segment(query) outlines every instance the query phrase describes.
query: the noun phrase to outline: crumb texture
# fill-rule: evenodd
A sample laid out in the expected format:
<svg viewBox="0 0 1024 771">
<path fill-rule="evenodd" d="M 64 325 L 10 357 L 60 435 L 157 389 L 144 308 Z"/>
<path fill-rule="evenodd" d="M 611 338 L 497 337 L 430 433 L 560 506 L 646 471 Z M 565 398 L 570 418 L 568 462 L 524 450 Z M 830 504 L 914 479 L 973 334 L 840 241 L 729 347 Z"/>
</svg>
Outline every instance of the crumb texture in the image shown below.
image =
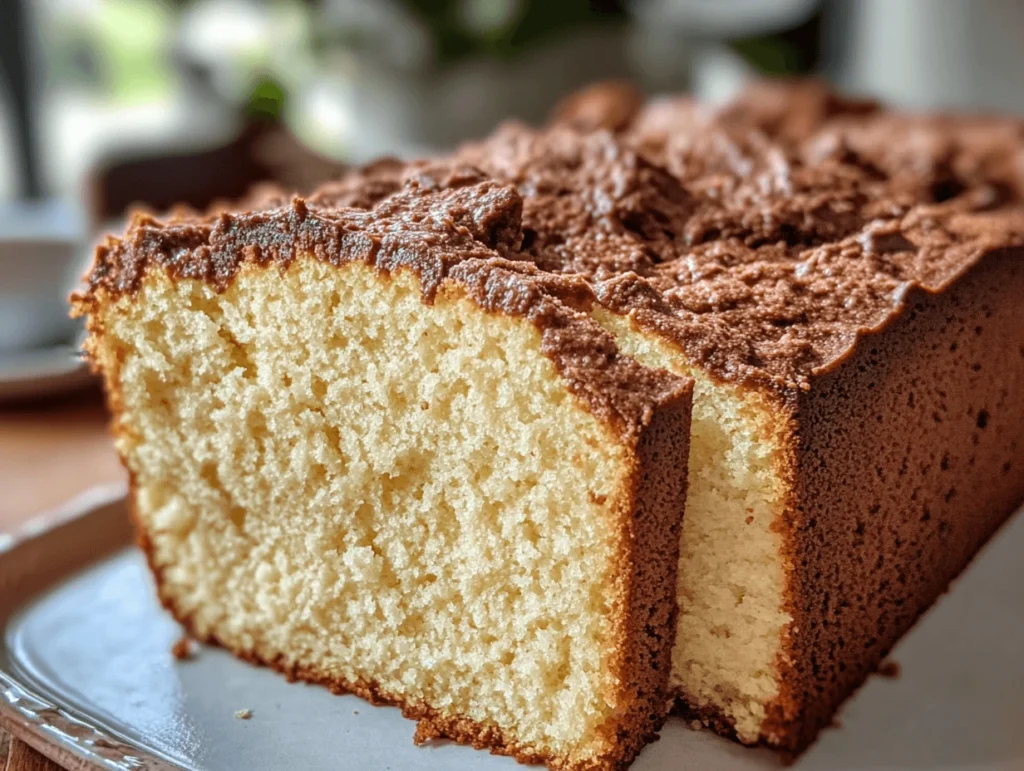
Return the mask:
<svg viewBox="0 0 1024 771">
<path fill-rule="evenodd" d="M 614 333 L 621 349 L 645 364 L 692 376 L 695 381 L 687 503 L 682 531 L 677 591 L 679 615 L 672 667 L 671 687 L 696 710 L 714 708 L 732 722 L 738 735 L 747 742 L 757 742 L 766 707 L 779 693 L 777 658 L 790 617 L 784 606 L 784 572 L 779 560 L 783 537 L 773 525 L 783 506 L 784 488 L 778 474 L 782 441 L 770 407 L 758 394 L 714 383 L 699 370 L 691 369 L 677 348 L 634 327 L 629 318 L 599 310 L 596 318 Z"/>
<path fill-rule="evenodd" d="M 372 684 L 381 695 L 448 720 L 500 727 L 509 744 L 555 762 L 599 766 L 621 749 L 615 722 L 638 708 L 618 681 L 625 585 L 621 562 L 635 466 L 619 436 L 580 404 L 542 352 L 539 329 L 522 319 L 483 312 L 466 298 L 440 290 L 432 305 L 424 304 L 416 276 L 403 270 L 386 277 L 360 262 L 336 267 L 301 258 L 286 271 L 244 268 L 220 294 L 208 284 L 151 271 L 136 298 L 124 298 L 105 313 L 98 357 L 119 382 L 119 446 L 134 477 L 138 518 L 146 534 L 163 598 L 200 638 L 213 637 L 234 651 L 327 681 Z M 658 513 L 671 543 L 676 536 L 666 506 L 681 515 L 682 484 Z M 685 466 L 685 422 L 673 440 L 676 466 Z M 648 734 L 661 709 L 656 699 L 645 705 Z"/>
</svg>

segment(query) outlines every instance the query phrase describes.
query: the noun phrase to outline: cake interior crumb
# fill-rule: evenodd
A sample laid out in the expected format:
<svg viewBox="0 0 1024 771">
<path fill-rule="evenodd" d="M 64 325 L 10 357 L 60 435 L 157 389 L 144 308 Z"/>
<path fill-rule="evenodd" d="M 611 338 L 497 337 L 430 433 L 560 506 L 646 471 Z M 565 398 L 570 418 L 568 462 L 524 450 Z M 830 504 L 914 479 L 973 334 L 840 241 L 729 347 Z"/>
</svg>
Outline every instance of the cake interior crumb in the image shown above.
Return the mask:
<svg viewBox="0 0 1024 771">
<path fill-rule="evenodd" d="M 618 610 L 608 589 L 620 574 L 621 508 L 632 493 L 632 451 L 608 425 L 582 406 L 544 352 L 542 335 L 534 324 L 482 311 L 458 292 L 440 293 L 426 306 L 416 274 L 397 270 L 386 281 L 362 262 L 335 268 L 304 254 L 286 272 L 246 269 L 221 293 L 201 282 L 150 274 L 140 295 L 107 313 L 107 356 L 122 356 L 120 394 L 124 407 L 119 444 L 136 479 L 137 508 L 163 579 L 161 588 L 200 638 L 213 633 L 227 648 L 354 683 L 373 679 L 379 691 L 488 725 L 509 726 L 523 745 L 582 758 L 601 755 L 618 739 L 603 730 L 634 697 L 617 683 Z"/>
<path fill-rule="evenodd" d="M 779 558 L 782 538 L 773 524 L 781 517 L 786 502 L 781 493 L 785 487 L 778 470 L 782 467 L 784 428 L 772 418 L 772 407 L 755 394 L 717 382 L 699 369 L 689 367 L 677 350 L 637 331 L 629 317 L 598 310 L 593 317 L 615 336 L 619 349 L 648 367 L 665 369 L 695 379 L 686 512 L 683 519 L 677 592 L 680 600 L 670 686 L 677 695 L 685 695 L 688 707 L 701 711 L 712 710 L 723 713 L 742 742 L 757 742 L 767 707 L 781 690 L 777 663 L 791 618 L 783 600 L 784 576 Z"/>
</svg>

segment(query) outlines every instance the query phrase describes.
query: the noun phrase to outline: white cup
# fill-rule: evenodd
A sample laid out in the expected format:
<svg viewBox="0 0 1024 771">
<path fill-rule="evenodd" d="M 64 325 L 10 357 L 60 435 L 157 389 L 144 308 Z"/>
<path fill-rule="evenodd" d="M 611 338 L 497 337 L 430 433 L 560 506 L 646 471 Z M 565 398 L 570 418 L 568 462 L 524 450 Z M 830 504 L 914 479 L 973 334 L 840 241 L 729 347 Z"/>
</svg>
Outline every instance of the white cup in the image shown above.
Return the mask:
<svg viewBox="0 0 1024 771">
<path fill-rule="evenodd" d="M 75 333 L 76 323 L 68 317 L 68 293 L 76 284 L 83 265 L 84 230 L 81 217 L 71 208 L 60 202 L 48 201 L 39 203 L 17 202 L 0 204 L 0 354 L 67 342 Z"/>
</svg>

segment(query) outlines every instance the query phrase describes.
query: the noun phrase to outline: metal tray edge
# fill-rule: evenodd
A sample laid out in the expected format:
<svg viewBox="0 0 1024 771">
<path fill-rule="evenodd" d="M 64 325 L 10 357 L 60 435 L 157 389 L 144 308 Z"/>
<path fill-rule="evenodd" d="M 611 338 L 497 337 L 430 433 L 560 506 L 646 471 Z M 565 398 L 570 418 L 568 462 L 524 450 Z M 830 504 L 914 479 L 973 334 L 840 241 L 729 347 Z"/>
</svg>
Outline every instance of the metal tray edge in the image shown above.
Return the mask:
<svg viewBox="0 0 1024 771">
<path fill-rule="evenodd" d="M 123 503 L 127 490 L 123 483 L 91 488 L 64 505 L 35 517 L 12 533 L 0 535 L 0 630 L 5 629 L 12 615 L 21 607 L 56 584 L 131 542 L 131 530 Z M 0 655 L 0 725 L 12 735 L 70 771 L 166 771 L 173 768 L 162 760 L 149 755 L 79 718 L 21 683 L 6 667 L 4 658 Z M 0 654 L 5 648 L 0 641 Z"/>
</svg>

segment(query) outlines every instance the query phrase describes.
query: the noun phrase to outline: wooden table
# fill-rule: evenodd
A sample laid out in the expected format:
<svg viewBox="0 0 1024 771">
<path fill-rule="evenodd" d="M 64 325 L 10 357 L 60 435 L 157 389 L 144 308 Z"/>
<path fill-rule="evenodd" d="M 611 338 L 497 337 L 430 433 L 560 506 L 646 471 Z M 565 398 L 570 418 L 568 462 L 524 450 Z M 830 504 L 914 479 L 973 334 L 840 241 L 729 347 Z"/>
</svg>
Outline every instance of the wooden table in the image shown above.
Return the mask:
<svg viewBox="0 0 1024 771">
<path fill-rule="evenodd" d="M 68 397 L 18 405 L 0 405 L 0 533 L 14 529 L 35 515 L 58 505 L 94 485 L 119 481 L 123 475 L 107 432 L 107 416 L 97 388 Z M 0 771 L 60 771 L 58 767 L 20 741 L 13 740 L 0 729 Z"/>
</svg>

